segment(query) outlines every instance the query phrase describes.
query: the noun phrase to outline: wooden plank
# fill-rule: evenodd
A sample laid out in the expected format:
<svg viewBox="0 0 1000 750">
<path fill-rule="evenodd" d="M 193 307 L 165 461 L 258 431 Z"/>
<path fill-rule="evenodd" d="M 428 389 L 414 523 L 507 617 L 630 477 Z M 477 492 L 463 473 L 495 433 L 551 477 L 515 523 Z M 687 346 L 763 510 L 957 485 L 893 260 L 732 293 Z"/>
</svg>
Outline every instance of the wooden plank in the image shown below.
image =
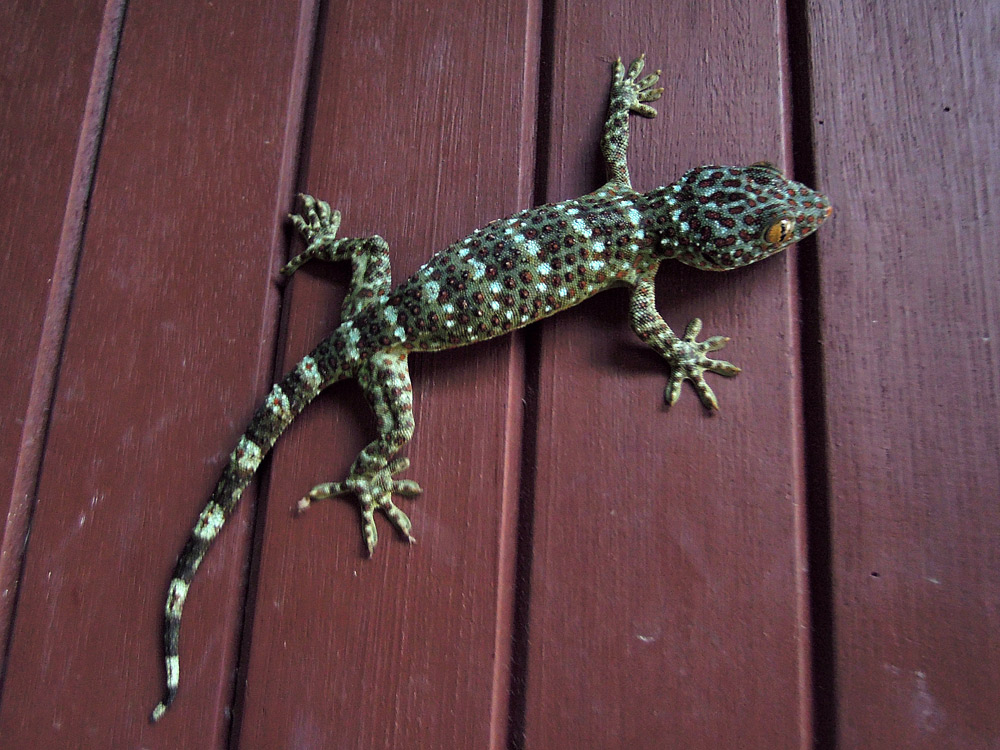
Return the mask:
<svg viewBox="0 0 1000 750">
<path fill-rule="evenodd" d="M 149 710 L 162 693 L 161 626 L 163 601 L 171 566 L 270 373 L 277 294 L 271 280 L 280 246 L 279 218 L 288 201 L 290 177 L 285 136 L 297 20 L 286 4 L 260 0 L 219 1 L 182 8 L 135 2 L 129 7 L 45 454 L 0 714 L 0 735 L 8 747 L 203 747 L 224 745 L 243 589 L 240 566 L 247 552 L 247 506 L 242 509 L 202 569 L 185 613 L 183 692 L 173 713 L 154 729 L 147 724 Z"/>
<path fill-rule="evenodd" d="M 806 747 L 810 738 L 803 589 L 800 456 L 790 259 L 788 255 L 730 274 L 706 274 L 674 265 L 660 275 L 658 305 L 670 325 L 681 329 L 695 315 L 704 318 L 707 333 L 734 337 L 723 354 L 745 369 L 736 381 L 712 380 L 723 410 L 709 417 L 687 384 L 680 402 L 668 412 L 661 401 L 668 371 L 656 355 L 643 348 L 627 325 L 627 293 L 611 292 L 555 318 L 542 328 L 533 566 L 531 578 L 524 746 L 549 748 Z M 663 10 L 662 3 L 637 1 L 620 5 L 561 3 L 556 8 L 549 199 L 560 199 L 592 190 L 604 179 L 597 144 L 605 114 L 611 60 L 647 52 L 649 66 L 664 68 L 658 120 L 634 122 L 630 162 L 634 184 L 642 190 L 665 184 L 697 164 L 783 161 L 788 151 L 782 71 L 785 60 L 781 3 L 707 2 Z"/>
<path fill-rule="evenodd" d="M 45 416 L 49 403 L 81 226 L 81 215 L 91 174 L 86 158 L 78 159 L 78 146 L 86 154 L 97 139 L 102 60 L 94 61 L 102 26 L 102 3 L 24 2 L 19 0 L 0 4 L 0 48 L 3 52 L 0 90 L 0 235 L 5 239 L 0 258 L 0 277 L 9 281 L 4 303 L 0 307 L 0 368 L 5 386 L 0 394 L 0 608 L 0 643 L 6 643 L 32 504 L 32 493 L 44 438 Z M 95 91 L 91 91 L 92 72 L 98 72 Z M 89 91 L 91 108 L 86 118 Z"/>
<path fill-rule="evenodd" d="M 405 452 L 413 462 L 406 475 L 422 483 L 423 497 L 401 504 L 412 519 L 418 544 L 409 548 L 379 516 L 380 542 L 372 560 L 365 560 L 354 501 L 319 503 L 301 518 L 292 517 L 296 501 L 317 482 L 343 479 L 357 451 L 373 436 L 373 420 L 355 383 L 335 385 L 298 418 L 276 448 L 262 541 L 240 742 L 249 747 L 499 747 L 505 734 L 512 563 L 512 516 L 517 487 L 521 367 L 516 340 L 507 338 L 467 349 L 409 359 L 416 400 L 416 437 Z M 388 239 L 396 280 L 404 279 L 436 251 L 488 221 L 527 205 L 531 199 L 533 144 L 533 89 L 537 73 L 530 3 L 500 6 L 445 2 L 431 6 L 381 1 L 339 4 L 324 23 L 312 132 L 302 189 L 327 199 L 343 213 L 342 236 L 380 235 Z M 335 327 L 348 276 L 345 270 L 307 267 L 295 276 L 284 368 L 288 368 Z"/>
<path fill-rule="evenodd" d="M 1000 197 L 1000 91 L 998 80 L 1000 9 L 995 4 L 968 2 L 889 4 L 872 14 L 869 3 L 811 3 L 815 146 L 820 177 L 838 210 L 830 229 L 820 233 L 821 326 L 828 451 L 835 647 L 836 737 L 842 747 L 995 748 L 1000 737 L 1000 648 L 1000 356 L 1000 263 L 996 250 L 1000 216 L 995 209 Z"/>
</svg>

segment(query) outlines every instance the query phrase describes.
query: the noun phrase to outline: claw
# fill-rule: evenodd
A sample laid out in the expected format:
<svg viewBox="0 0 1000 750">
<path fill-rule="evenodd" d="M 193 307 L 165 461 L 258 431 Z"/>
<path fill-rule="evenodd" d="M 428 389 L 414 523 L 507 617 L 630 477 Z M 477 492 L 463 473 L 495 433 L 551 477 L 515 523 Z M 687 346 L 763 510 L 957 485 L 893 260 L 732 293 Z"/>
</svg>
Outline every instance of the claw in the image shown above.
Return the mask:
<svg viewBox="0 0 1000 750">
<path fill-rule="evenodd" d="M 720 336 L 714 336 L 704 342 L 707 351 L 716 351 L 722 348 L 730 341 L 730 337 Z"/>
<path fill-rule="evenodd" d="M 393 484 L 393 493 L 408 497 L 414 497 L 420 495 L 423 491 L 415 481 L 405 479 L 403 480 L 395 480 Z"/>
<path fill-rule="evenodd" d="M 721 360 L 710 360 L 711 364 L 707 369 L 716 374 L 726 377 L 734 377 L 741 372 L 741 368 L 727 361 Z"/>
<path fill-rule="evenodd" d="M 659 69 L 636 83 L 637 87 L 641 90 L 647 90 L 658 81 L 661 74 Z"/>
<path fill-rule="evenodd" d="M 614 84 L 617 86 L 624 82 L 625 69 L 620 57 L 618 57 L 614 65 L 613 74 Z"/>
<path fill-rule="evenodd" d="M 644 104 L 635 104 L 630 107 L 630 111 L 642 117 L 652 119 L 657 116 L 657 111 L 653 108 Z"/>
<path fill-rule="evenodd" d="M 678 369 L 671 376 L 665 391 L 665 400 L 668 406 L 673 406 L 677 401 L 681 393 L 682 385 L 684 379 L 684 375 Z"/>
<path fill-rule="evenodd" d="M 631 64 L 628 71 L 628 77 L 634 81 L 642 70 L 645 64 L 645 53 L 641 53 L 639 57 L 634 60 Z"/>
<path fill-rule="evenodd" d="M 362 527 L 362 533 L 367 552 L 367 556 L 371 559 L 378 541 L 378 537 L 377 528 L 374 521 L 374 505 L 362 501 L 361 519 Z"/>
<path fill-rule="evenodd" d="M 289 214 L 288 217 L 294 226 L 300 233 L 304 233 L 307 229 L 307 225 L 305 221 L 300 215 L 296 214 Z"/>
<path fill-rule="evenodd" d="M 317 200 L 316 203 L 318 207 L 318 217 L 321 224 L 329 221 L 331 217 L 331 210 L 329 204 L 326 202 L 321 200 Z M 339 212 L 336 212 L 336 220 L 339 225 Z"/>
<path fill-rule="evenodd" d="M 402 456 L 394 458 L 392 461 L 390 461 L 386 468 L 389 474 L 393 475 L 403 471 L 409 468 L 410 464 L 408 457 Z"/>
<path fill-rule="evenodd" d="M 703 376 L 699 375 L 691 379 L 698 393 L 700 400 L 705 407 L 715 411 L 719 411 L 719 404 L 711 388 L 705 381 Z"/>
<path fill-rule="evenodd" d="M 411 535 L 412 525 L 407 515 L 390 500 L 386 500 L 381 507 L 382 511 L 404 537 L 411 543 L 415 542 L 415 538 Z"/>
<path fill-rule="evenodd" d="M 658 87 L 658 88 L 641 91 L 638 97 L 638 101 L 641 102 L 657 101 L 662 95 L 664 91 L 664 87 Z"/>
</svg>

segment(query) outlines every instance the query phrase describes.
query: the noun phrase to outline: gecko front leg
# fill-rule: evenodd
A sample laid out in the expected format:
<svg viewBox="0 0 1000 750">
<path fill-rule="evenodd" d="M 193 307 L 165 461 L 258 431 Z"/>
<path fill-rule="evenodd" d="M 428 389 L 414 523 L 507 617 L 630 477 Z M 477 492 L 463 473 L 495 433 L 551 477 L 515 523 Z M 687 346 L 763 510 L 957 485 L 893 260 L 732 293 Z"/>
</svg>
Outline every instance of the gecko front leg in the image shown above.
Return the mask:
<svg viewBox="0 0 1000 750">
<path fill-rule="evenodd" d="M 608 166 L 610 181 L 631 187 L 627 164 L 628 124 L 630 113 L 651 119 L 657 115 L 656 110 L 647 104 L 660 98 L 664 88 L 652 88 L 659 78 L 660 70 L 640 80 L 638 76 L 644 67 L 644 54 L 629 65 L 627 73 L 620 57 L 616 60 L 610 97 L 608 114 L 601 141 L 601 149 Z"/>
<path fill-rule="evenodd" d="M 678 337 L 660 316 L 655 307 L 654 283 L 655 267 L 651 275 L 638 279 L 631 298 L 630 323 L 638 337 L 661 355 L 671 365 L 672 371 L 665 392 L 665 401 L 672 406 L 679 397 L 684 379 L 691 380 L 704 406 L 715 411 L 720 407 L 711 387 L 706 383 L 703 373 L 707 371 L 731 378 L 740 372 L 740 368 L 726 361 L 712 359 L 705 355 L 709 352 L 719 350 L 730 340 L 726 337 L 716 336 L 701 342 L 695 341 L 703 326 L 699 318 L 694 319 L 688 325 L 682 338 Z"/>
</svg>

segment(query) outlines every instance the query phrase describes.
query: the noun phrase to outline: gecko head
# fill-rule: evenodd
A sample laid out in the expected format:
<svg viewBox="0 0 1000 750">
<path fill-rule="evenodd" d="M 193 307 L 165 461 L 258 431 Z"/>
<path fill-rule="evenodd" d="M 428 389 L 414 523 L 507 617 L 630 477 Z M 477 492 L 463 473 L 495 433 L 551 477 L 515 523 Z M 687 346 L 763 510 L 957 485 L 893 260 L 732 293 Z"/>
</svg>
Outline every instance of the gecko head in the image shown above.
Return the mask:
<svg viewBox="0 0 1000 750">
<path fill-rule="evenodd" d="M 660 243 L 663 254 L 702 269 L 722 271 L 750 264 L 776 253 L 814 232 L 833 211 L 829 199 L 806 186 L 786 178 L 776 166 L 762 162 L 745 167 L 705 166 L 690 170 L 678 181 L 651 194 L 651 205 L 660 227 Z"/>
</svg>

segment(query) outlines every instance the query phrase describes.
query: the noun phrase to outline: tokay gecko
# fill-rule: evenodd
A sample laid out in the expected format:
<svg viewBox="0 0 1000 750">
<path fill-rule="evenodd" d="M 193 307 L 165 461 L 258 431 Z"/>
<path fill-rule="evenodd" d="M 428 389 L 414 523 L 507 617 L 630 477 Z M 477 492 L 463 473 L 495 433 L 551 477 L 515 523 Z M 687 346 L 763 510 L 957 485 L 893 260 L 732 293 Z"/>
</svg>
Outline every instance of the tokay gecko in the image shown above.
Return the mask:
<svg viewBox="0 0 1000 750">
<path fill-rule="evenodd" d="M 617 286 L 631 286 L 630 323 L 637 336 L 663 357 L 670 374 L 664 397 L 670 405 L 678 399 L 684 379 L 692 382 L 705 407 L 719 408 L 704 372 L 734 377 L 737 366 L 707 357 L 729 340 L 718 335 L 699 342 L 700 320 L 693 320 L 679 337 L 656 312 L 653 281 L 661 261 L 671 258 L 702 269 L 722 271 L 744 266 L 775 254 L 815 231 L 833 211 L 827 197 L 785 177 L 776 166 L 761 162 L 746 167 L 704 166 L 689 171 L 672 184 L 640 194 L 631 187 L 626 158 L 630 114 L 651 118 L 657 113 L 648 103 L 660 98 L 659 71 L 639 79 L 645 60 L 641 56 L 626 70 L 620 59 L 614 63 L 609 109 L 600 147 L 608 166 L 610 180 L 597 191 L 577 199 L 532 208 L 488 224 L 436 254 L 411 277 L 392 289 L 388 245 L 380 236 L 336 239 L 341 214 L 310 196 L 302 196 L 303 213 L 289 217 L 307 246 L 281 270 L 288 276 L 309 260 L 350 261 L 353 275 L 340 326 L 271 390 L 237 445 L 176 564 L 165 605 L 166 692 L 150 717 L 157 722 L 176 696 L 179 679 L 178 643 L 182 609 L 196 570 L 263 459 L 287 426 L 325 387 L 348 378 L 357 380 L 375 412 L 378 436 L 359 453 L 344 481 L 316 485 L 298 505 L 302 511 L 315 501 L 349 494 L 359 500 L 364 541 L 370 556 L 376 545 L 375 510 L 381 511 L 404 537 L 412 541 L 410 519 L 392 502 L 392 495 L 413 496 L 422 492 L 415 480 L 395 478 L 410 465 L 407 458 L 395 456 L 414 434 L 414 418 L 407 358 L 410 352 L 438 351 L 494 338 L 564 310 L 601 291 Z"/>
</svg>

